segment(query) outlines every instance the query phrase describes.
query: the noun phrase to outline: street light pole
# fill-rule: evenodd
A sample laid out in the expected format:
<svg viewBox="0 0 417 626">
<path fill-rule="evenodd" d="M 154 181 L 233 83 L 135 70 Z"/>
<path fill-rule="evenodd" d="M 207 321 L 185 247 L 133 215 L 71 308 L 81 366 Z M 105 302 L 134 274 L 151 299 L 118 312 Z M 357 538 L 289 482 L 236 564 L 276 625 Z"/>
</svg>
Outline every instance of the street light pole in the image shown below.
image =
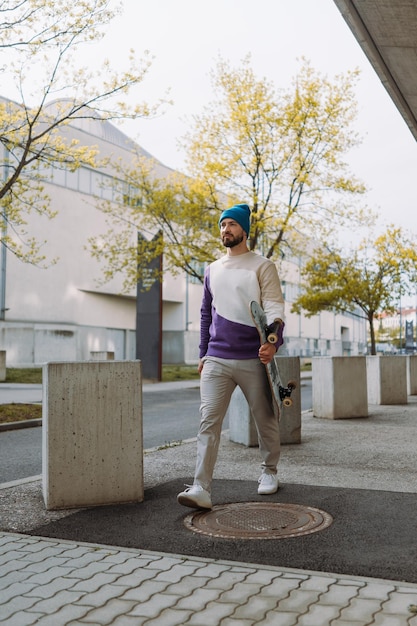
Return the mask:
<svg viewBox="0 0 417 626">
<path fill-rule="evenodd" d="M 3 208 L 1 230 L 1 241 L 0 262 L 1 266 L 0 275 L 0 320 L 5 321 L 6 305 L 6 275 L 7 253 L 7 248 L 5 243 L 5 239 L 7 235 L 7 217 L 5 212 L 5 208 Z M 3 155 L 4 155 L 3 166 L 3 179 L 6 183 L 8 174 L 8 153 L 7 148 L 4 148 Z"/>
</svg>

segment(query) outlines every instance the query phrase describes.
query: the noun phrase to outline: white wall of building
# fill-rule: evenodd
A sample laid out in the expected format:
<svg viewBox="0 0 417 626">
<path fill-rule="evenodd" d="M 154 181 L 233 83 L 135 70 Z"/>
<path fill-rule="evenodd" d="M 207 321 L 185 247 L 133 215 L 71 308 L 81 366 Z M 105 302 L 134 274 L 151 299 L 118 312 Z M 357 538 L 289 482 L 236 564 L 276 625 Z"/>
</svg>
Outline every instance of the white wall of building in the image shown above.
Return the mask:
<svg viewBox="0 0 417 626">
<path fill-rule="evenodd" d="M 59 173 L 54 184 L 46 183 L 46 190 L 50 196 L 52 209 L 58 213 L 51 221 L 32 213 L 28 219 L 28 233 L 39 241 L 45 241 L 43 252 L 48 260 L 57 259 L 46 269 L 24 264 L 9 253 L 6 268 L 6 318 L 0 322 L 0 350 L 6 350 L 6 366 L 37 366 L 49 361 L 88 360 L 92 351 L 112 351 L 117 359 L 135 359 L 136 291 L 122 296 L 122 275 L 101 287 L 97 282 L 102 276 L 102 267 L 86 250 L 87 240 L 108 230 L 104 214 L 96 208 L 92 192 L 97 190 L 96 172 L 83 168 L 75 174 Z M 283 351 L 290 355 L 312 356 L 317 354 L 328 355 L 358 354 L 363 352 L 366 345 L 366 325 L 355 317 L 326 313 L 310 318 L 290 313 L 291 302 L 298 292 L 299 264 L 298 259 L 285 262 L 279 270 L 287 298 L 286 341 Z M 163 280 L 163 362 L 192 363 L 198 361 L 199 326 L 202 285 L 186 277 L 166 274 Z M 116 155 L 128 159 L 132 142 L 109 123 L 83 121 L 80 128 L 69 128 L 67 132 L 85 144 L 98 145 L 102 156 Z M 170 171 L 159 163 L 158 176 Z"/>
</svg>

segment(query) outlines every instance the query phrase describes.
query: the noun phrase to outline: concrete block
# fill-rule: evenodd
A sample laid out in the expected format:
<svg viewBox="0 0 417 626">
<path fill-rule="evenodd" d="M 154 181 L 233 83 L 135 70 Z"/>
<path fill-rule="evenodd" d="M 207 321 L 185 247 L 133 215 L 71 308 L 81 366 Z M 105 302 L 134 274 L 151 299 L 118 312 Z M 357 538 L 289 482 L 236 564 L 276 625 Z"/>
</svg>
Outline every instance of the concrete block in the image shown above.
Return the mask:
<svg viewBox="0 0 417 626">
<path fill-rule="evenodd" d="M 91 351 L 90 354 L 91 360 L 99 361 L 99 360 L 103 361 L 108 360 L 114 360 L 114 356 L 115 356 L 113 351 Z"/>
<path fill-rule="evenodd" d="M 417 395 L 417 355 L 407 355 L 407 395 Z"/>
<path fill-rule="evenodd" d="M 293 406 L 284 408 L 280 420 L 280 426 L 281 444 L 294 444 L 301 443 L 301 396 L 300 373 L 300 362 L 299 357 L 291 357 L 277 356 L 279 370 L 284 385 L 291 380 L 295 381 L 297 386 L 292 394 Z M 258 445 L 258 438 L 256 428 L 247 402 L 240 388 L 236 388 L 233 394 L 228 408 L 229 428 L 229 437 L 230 441 L 250 447 Z"/>
<path fill-rule="evenodd" d="M 6 379 L 6 351 L 4 350 L 0 350 L 0 382 L 4 382 Z"/>
<path fill-rule="evenodd" d="M 366 374 L 366 357 L 360 356 L 348 356 L 344 357 L 312 357 L 312 393 L 313 415 L 319 418 L 338 419 L 368 417 L 367 381 Z"/>
<path fill-rule="evenodd" d="M 47 509 L 57 509 L 142 501 L 144 497 L 143 468 L 142 397 L 141 363 L 137 361 L 83 362 L 46 363 L 43 367 L 42 495 Z"/>
<path fill-rule="evenodd" d="M 240 388 L 236 387 L 234 391 L 228 408 L 229 430 L 229 440 L 235 443 L 243 444 L 248 447 L 258 446 L 258 439 L 255 424 L 250 411 L 249 406 Z"/>
<path fill-rule="evenodd" d="M 367 369 L 368 398 L 370 404 L 392 405 L 393 404 L 407 404 L 408 400 L 407 393 L 407 356 L 397 355 L 392 356 L 384 355 L 382 356 L 372 355 L 366 357 Z"/>
</svg>

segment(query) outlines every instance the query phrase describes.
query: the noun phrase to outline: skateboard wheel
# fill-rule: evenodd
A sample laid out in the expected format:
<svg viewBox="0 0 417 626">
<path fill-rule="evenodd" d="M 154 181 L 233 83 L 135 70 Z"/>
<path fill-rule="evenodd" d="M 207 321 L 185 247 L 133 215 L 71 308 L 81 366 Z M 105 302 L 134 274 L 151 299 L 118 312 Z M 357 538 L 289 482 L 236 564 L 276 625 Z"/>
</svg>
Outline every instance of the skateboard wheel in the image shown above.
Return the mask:
<svg viewBox="0 0 417 626">
<path fill-rule="evenodd" d="M 291 390 L 295 389 L 297 387 L 297 383 L 294 381 L 292 380 L 288 382 L 287 387 Z"/>
<path fill-rule="evenodd" d="M 278 336 L 276 334 L 272 333 L 268 335 L 267 339 L 269 343 L 274 344 L 278 341 Z"/>
<path fill-rule="evenodd" d="M 286 407 L 292 406 L 293 403 L 291 399 L 289 398 L 285 398 L 283 401 L 283 405 Z"/>
</svg>

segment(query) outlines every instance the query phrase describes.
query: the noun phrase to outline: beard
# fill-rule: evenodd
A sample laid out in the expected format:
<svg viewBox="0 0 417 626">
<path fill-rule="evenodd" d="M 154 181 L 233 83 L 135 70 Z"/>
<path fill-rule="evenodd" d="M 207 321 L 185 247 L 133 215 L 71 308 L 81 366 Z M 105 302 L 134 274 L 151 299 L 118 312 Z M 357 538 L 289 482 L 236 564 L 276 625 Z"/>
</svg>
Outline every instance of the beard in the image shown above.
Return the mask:
<svg viewBox="0 0 417 626">
<path fill-rule="evenodd" d="M 242 235 L 234 236 L 230 234 L 226 235 L 222 235 L 222 242 L 224 246 L 228 248 L 232 248 L 238 245 L 242 242 L 244 238 L 243 233 Z"/>
</svg>

